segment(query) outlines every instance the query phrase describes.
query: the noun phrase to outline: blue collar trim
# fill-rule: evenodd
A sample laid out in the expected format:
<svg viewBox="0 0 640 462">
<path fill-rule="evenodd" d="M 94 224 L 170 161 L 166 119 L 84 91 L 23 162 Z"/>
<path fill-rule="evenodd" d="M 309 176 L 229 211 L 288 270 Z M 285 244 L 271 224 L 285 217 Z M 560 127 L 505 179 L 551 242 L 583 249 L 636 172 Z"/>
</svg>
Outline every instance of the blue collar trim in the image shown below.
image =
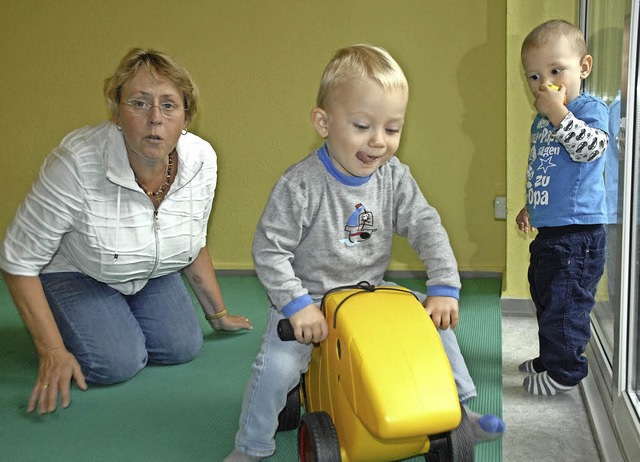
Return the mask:
<svg viewBox="0 0 640 462">
<path fill-rule="evenodd" d="M 333 177 L 341 183 L 350 186 L 361 186 L 368 182 L 372 175 L 365 177 L 358 177 L 345 174 L 338 170 L 329 156 L 326 143 L 322 147 L 317 150 L 316 153 L 327 170 Z"/>
</svg>

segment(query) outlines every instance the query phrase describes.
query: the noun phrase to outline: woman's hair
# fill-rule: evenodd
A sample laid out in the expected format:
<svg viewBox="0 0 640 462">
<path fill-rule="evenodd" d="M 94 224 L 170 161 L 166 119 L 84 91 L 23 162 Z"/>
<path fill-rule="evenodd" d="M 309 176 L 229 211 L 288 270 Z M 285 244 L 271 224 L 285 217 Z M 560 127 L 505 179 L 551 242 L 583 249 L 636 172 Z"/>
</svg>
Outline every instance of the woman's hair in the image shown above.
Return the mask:
<svg viewBox="0 0 640 462">
<path fill-rule="evenodd" d="M 132 48 L 122 59 L 112 76 L 105 79 L 103 91 L 113 118 L 117 117 L 121 94 L 123 86 L 133 78 L 139 70 L 143 67 L 153 75 L 165 77 L 174 83 L 182 92 L 186 123 L 188 123 L 195 117 L 198 106 L 198 90 L 189 73 L 173 58 L 162 52 L 151 49 Z"/>
<path fill-rule="evenodd" d="M 384 48 L 364 44 L 360 44 L 343 48 L 337 51 L 326 67 L 322 76 L 316 102 L 317 106 L 323 108 L 332 89 L 339 84 L 349 81 L 370 78 L 376 81 L 385 89 L 399 88 L 408 94 L 408 83 L 400 66 Z"/>
<path fill-rule="evenodd" d="M 581 57 L 587 54 L 587 49 L 585 40 L 582 31 L 576 26 L 567 21 L 559 19 L 554 19 L 543 23 L 532 30 L 527 36 L 523 42 L 521 50 L 521 55 L 532 48 L 537 48 L 565 36 L 569 41 L 576 54 Z"/>
</svg>

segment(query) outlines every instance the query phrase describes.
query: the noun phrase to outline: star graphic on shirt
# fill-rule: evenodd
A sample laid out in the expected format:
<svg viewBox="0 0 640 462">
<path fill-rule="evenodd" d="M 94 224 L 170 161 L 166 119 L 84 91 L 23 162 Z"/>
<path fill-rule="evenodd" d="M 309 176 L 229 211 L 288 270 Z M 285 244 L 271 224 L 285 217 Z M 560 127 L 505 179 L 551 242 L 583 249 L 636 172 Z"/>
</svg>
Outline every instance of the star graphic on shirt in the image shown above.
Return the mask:
<svg viewBox="0 0 640 462">
<path fill-rule="evenodd" d="M 539 170 L 543 170 L 545 174 L 547 173 L 547 169 L 553 167 L 557 166 L 558 165 L 552 163 L 552 157 L 545 158 L 547 159 L 542 158 L 540 161 L 540 166 L 536 169 Z"/>
</svg>

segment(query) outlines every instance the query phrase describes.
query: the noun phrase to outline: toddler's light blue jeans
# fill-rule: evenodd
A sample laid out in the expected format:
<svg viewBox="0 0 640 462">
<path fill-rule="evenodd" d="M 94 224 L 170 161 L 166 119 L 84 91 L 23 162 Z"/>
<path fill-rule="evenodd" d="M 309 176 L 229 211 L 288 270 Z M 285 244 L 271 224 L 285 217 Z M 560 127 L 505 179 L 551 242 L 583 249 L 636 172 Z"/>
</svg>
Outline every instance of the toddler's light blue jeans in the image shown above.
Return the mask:
<svg viewBox="0 0 640 462">
<path fill-rule="evenodd" d="M 40 277 L 46 296 L 66 347 L 78 360 L 87 381 L 99 384 L 111 384 L 125 381 L 131 378 L 149 362 L 160 364 L 175 364 L 187 362 L 196 357 L 201 349 L 203 341 L 202 331 L 190 296 L 179 273 L 175 273 L 149 280 L 143 289 L 134 295 L 126 296 L 109 286 L 81 273 L 67 272 L 63 273 L 42 273 Z"/>
<path fill-rule="evenodd" d="M 255 456 L 263 458 L 270 456 L 275 452 L 275 435 L 278 425 L 278 416 L 285 405 L 288 392 L 298 385 L 301 374 L 307 370 L 313 345 L 304 345 L 294 341 L 285 342 L 280 340 L 277 334 L 277 323 L 285 317 L 272 306 L 268 311 L 268 321 L 261 348 L 252 367 L 252 374 L 246 387 L 235 443 L 236 450 Z M 461 353 L 454 332 L 450 329 L 438 331 L 451 365 L 460 401 L 465 401 L 476 396 L 476 389 Z M 427 296 L 415 292 L 422 303 Z"/>
</svg>

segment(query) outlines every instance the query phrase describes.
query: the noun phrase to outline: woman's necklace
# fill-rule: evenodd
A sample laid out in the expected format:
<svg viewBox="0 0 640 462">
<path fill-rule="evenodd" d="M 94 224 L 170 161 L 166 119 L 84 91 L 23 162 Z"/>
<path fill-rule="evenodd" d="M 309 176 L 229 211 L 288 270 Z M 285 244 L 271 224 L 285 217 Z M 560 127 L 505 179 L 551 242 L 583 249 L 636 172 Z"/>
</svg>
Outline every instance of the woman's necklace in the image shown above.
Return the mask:
<svg viewBox="0 0 640 462">
<path fill-rule="evenodd" d="M 165 196 L 170 186 L 172 181 L 173 167 L 173 155 L 175 151 L 172 151 L 168 157 L 168 163 L 166 173 L 165 181 L 160 187 L 160 188 L 154 191 L 148 189 L 134 176 L 136 182 L 147 195 L 153 200 L 157 201 L 161 201 Z"/>
</svg>

